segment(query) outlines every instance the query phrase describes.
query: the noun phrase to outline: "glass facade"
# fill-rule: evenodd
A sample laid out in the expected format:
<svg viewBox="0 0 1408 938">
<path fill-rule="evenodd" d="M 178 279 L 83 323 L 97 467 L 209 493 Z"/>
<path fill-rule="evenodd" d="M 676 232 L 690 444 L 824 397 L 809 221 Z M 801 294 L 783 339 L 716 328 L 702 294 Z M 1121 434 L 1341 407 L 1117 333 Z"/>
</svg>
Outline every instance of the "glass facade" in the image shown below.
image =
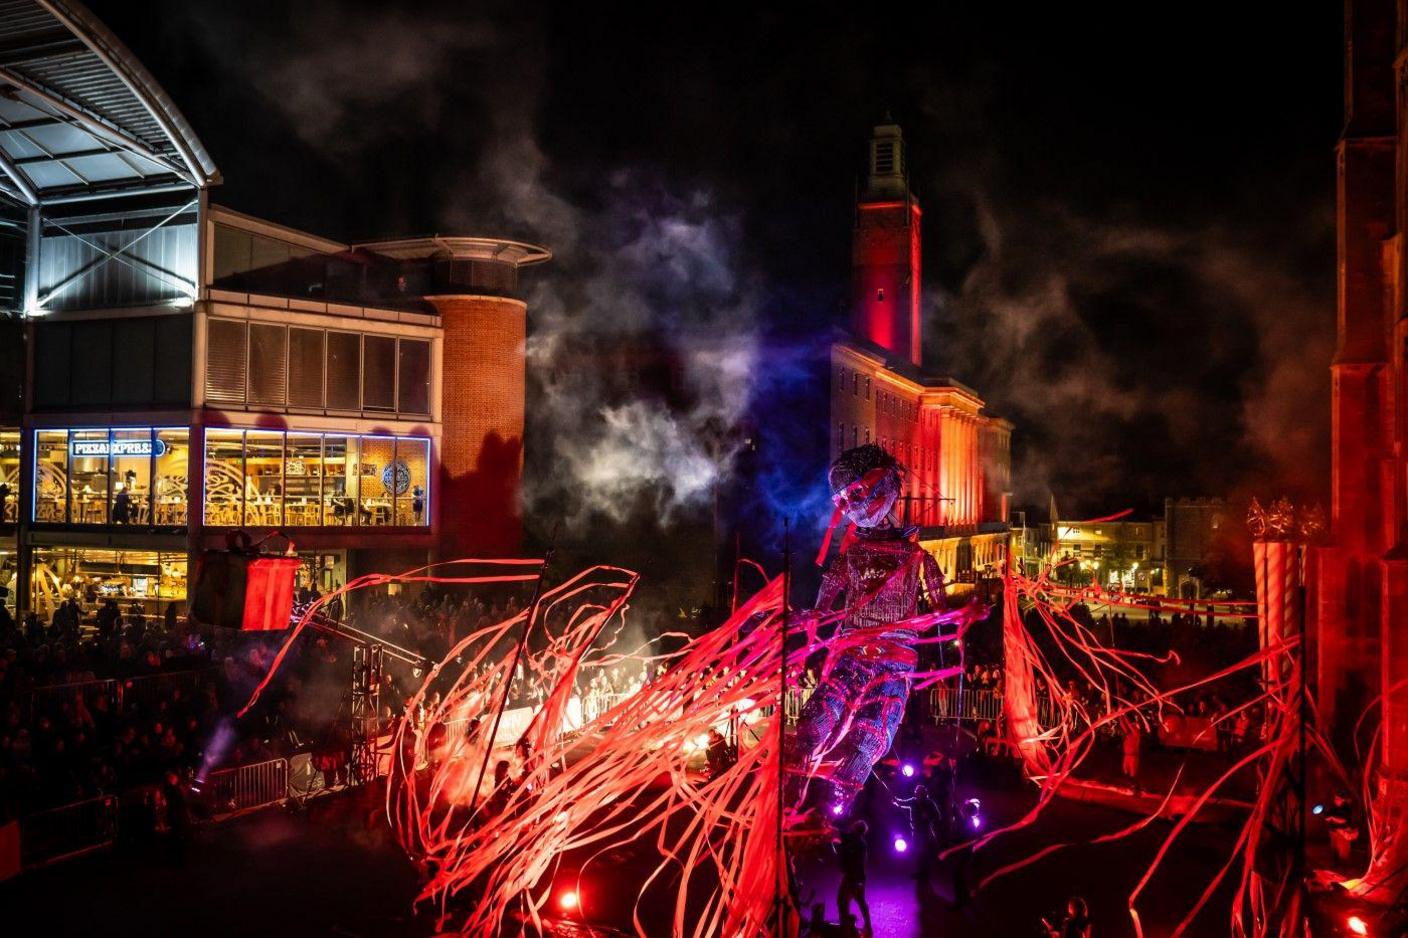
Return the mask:
<svg viewBox="0 0 1408 938">
<path fill-rule="evenodd" d="M 30 585 L 30 608 L 44 621 L 50 621 L 59 603 L 68 598 L 77 599 L 86 617 L 94 615 L 99 604 L 109 598 L 116 599 L 125 620 L 137 616 L 156 618 L 164 614 L 167 606 L 173 603 L 184 604 L 187 597 L 188 560 L 185 553 L 132 550 L 115 550 L 80 547 L 34 548 Z"/>
<path fill-rule="evenodd" d="M 206 431 L 204 523 L 214 526 L 329 526 L 412 527 L 429 525 L 430 440 L 418 437 L 354 436 L 301 432 L 214 430 Z"/>
<path fill-rule="evenodd" d="M 16 430 L 0 430 L 0 487 L 0 524 L 15 524 L 17 520 L 20 491 L 20 431 Z"/>
<path fill-rule="evenodd" d="M 186 525 L 189 431 L 185 428 L 140 428 L 35 430 L 33 520 L 36 524 L 68 524 L 102 526 L 178 527 Z"/>
</svg>

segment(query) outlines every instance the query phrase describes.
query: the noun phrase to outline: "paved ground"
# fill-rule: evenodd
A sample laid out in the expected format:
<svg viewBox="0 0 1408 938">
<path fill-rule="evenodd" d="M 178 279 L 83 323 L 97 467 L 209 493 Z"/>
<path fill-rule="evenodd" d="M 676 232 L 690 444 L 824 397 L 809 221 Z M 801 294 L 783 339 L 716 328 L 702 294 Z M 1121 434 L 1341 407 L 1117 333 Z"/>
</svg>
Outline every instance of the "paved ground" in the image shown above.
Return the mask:
<svg viewBox="0 0 1408 938">
<path fill-rule="evenodd" d="M 979 877 L 1055 843 L 1073 844 L 1012 875 L 996 880 L 978 896 L 972 908 L 962 912 L 954 908 L 953 861 L 942 863 L 927 884 L 914 881 L 914 856 L 894 853 L 892 835 L 905 830 L 903 814 L 874 796 L 865 815 L 871 824 L 871 871 L 867 891 L 874 919 L 875 935 L 896 938 L 943 935 L 1014 937 L 1040 934 L 1040 917 L 1057 914 L 1071 895 L 1082 895 L 1090 904 L 1097 938 L 1119 938 L 1135 934 L 1125 901 L 1172 826 L 1169 822 L 1157 821 L 1130 839 L 1091 847 L 1088 841 L 1133 824 L 1134 815 L 1099 806 L 1059 800 L 1030 828 L 1001 838 L 979 853 L 975 862 Z M 1139 908 L 1147 938 L 1168 935 L 1224 861 L 1232 840 L 1232 830 L 1195 824 L 1171 853 Z M 985 826 L 1018 819 L 1033 804 L 1029 790 L 970 783 L 961 794 L 982 799 Z M 799 859 L 799 879 L 827 907 L 828 920 L 837 921 L 835 890 L 838 879 L 830 852 L 823 850 Z M 1224 891 L 1188 935 L 1226 935 L 1228 896 Z"/>
<path fill-rule="evenodd" d="M 10 921 L 44 923 L 14 934 L 123 936 L 127 935 L 416 936 L 433 933 L 431 916 L 410 913 L 417 885 L 414 869 L 398 851 L 383 823 L 369 827 L 357 792 L 312 802 L 308 813 L 275 808 L 199 832 L 183 861 L 153 850 L 126 847 L 70 861 L 0 885 L 0 904 Z M 1081 894 L 1091 903 L 1097 938 L 1121 938 L 1135 934 L 1123 902 L 1170 827 L 1157 821 L 1132 839 L 1105 845 L 1071 847 L 990 886 L 967 914 L 952 909 L 951 867 L 939 868 L 929 884 L 915 884 L 911 857 L 895 856 L 889 839 L 904 823 L 879 786 L 873 786 L 868 806 L 874 837 L 869 893 L 878 936 L 1037 936 L 1040 916 L 1057 912 L 1070 894 Z M 1195 826 L 1151 887 L 1141 911 L 1147 937 L 1166 936 L 1224 860 L 1233 832 L 1221 827 Z M 979 875 L 1052 843 L 1083 842 L 1133 823 L 1132 815 L 1100 806 L 1061 801 L 1035 826 L 998 842 L 978 856 Z M 602 922 L 624 925 L 636 882 L 657 862 L 651 856 L 625 854 L 612 862 L 613 878 L 588 885 Z M 962 793 L 982 798 L 987 825 L 1019 817 L 1032 804 L 1029 786 L 975 777 Z M 826 904 L 829 919 L 836 920 L 834 860 L 825 848 L 798 857 L 802 886 Z M 1225 894 L 1188 934 L 1226 935 Z"/>
</svg>

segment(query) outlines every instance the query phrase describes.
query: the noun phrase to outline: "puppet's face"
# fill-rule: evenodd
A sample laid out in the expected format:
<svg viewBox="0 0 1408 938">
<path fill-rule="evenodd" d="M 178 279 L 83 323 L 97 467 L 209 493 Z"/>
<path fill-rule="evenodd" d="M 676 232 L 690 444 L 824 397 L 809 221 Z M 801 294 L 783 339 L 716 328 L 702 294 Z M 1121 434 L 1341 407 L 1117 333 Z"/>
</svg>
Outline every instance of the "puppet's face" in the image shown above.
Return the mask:
<svg viewBox="0 0 1408 938">
<path fill-rule="evenodd" d="M 900 491 L 898 474 L 891 468 L 877 468 L 833 493 L 833 501 L 842 511 L 848 521 L 861 528 L 874 528 L 884 523 L 894 506 Z"/>
</svg>

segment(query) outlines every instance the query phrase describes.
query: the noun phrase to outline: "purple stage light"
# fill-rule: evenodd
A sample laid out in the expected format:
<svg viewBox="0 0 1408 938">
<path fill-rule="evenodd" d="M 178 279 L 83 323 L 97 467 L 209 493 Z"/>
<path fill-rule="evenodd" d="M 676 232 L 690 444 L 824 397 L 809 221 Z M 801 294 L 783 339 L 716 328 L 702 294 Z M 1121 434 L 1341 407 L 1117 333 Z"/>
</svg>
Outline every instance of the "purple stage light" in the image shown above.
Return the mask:
<svg viewBox="0 0 1408 938">
<path fill-rule="evenodd" d="M 840 803 L 835 803 L 831 809 L 831 813 L 835 816 L 839 816 L 843 814 L 844 810 L 844 806 Z"/>
<path fill-rule="evenodd" d="M 912 778 L 915 774 L 915 769 L 913 765 L 908 763 L 904 763 L 901 768 L 901 771 L 905 778 Z"/>
<path fill-rule="evenodd" d="M 905 853 L 908 848 L 908 842 L 902 837 L 896 837 L 894 840 L 894 848 L 897 853 Z"/>
</svg>

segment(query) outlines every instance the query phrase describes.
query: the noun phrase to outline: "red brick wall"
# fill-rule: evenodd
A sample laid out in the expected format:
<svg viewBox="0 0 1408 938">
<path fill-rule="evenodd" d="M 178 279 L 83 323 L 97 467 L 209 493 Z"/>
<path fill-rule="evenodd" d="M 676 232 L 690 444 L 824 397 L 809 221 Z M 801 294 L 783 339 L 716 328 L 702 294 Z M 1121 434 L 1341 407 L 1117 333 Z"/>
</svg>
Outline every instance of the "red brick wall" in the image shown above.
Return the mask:
<svg viewBox="0 0 1408 938">
<path fill-rule="evenodd" d="M 439 464 L 438 513 L 443 557 L 513 555 L 521 550 L 520 494 L 523 458 L 526 305 L 519 299 L 461 295 L 430 297 L 440 313 L 444 330 L 441 395 L 443 431 Z"/>
</svg>

